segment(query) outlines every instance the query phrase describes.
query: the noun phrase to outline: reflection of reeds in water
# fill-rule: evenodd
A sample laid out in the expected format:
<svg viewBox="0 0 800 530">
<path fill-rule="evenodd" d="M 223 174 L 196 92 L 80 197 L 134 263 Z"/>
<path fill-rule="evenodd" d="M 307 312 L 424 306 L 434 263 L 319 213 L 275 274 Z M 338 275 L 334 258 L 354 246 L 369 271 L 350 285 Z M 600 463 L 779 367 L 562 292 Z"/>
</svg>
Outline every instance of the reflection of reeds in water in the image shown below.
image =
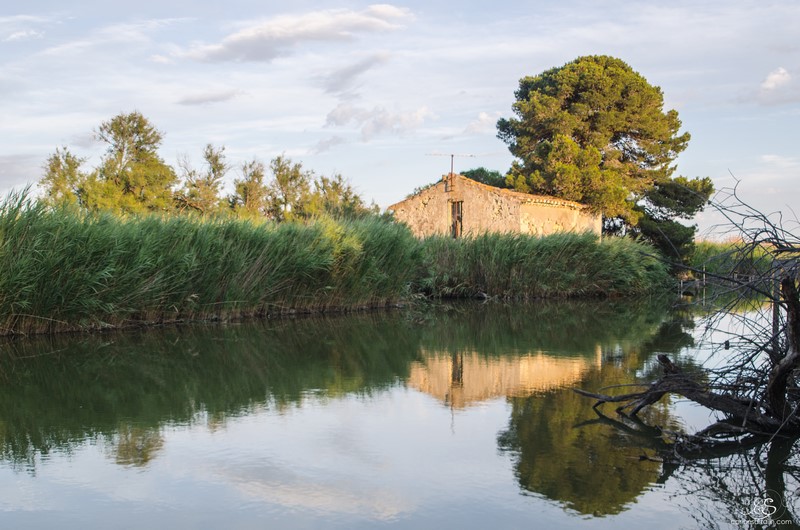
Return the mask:
<svg viewBox="0 0 800 530">
<path fill-rule="evenodd" d="M 412 362 L 407 385 L 423 392 L 452 407 L 464 408 L 487 400 L 504 397 L 523 397 L 556 389 L 569 387 L 580 381 L 590 368 L 599 367 L 602 356 L 598 347 L 595 359 L 576 357 L 564 357 L 548 355 L 542 352 L 489 358 L 476 352 L 450 353 L 422 351 L 423 360 Z"/>
<path fill-rule="evenodd" d="M 659 338 L 659 323 L 665 319 L 665 305 L 615 302 L 557 302 L 517 305 L 466 303 L 447 306 L 416 308 L 407 312 L 366 312 L 334 317 L 304 317 L 230 324 L 164 327 L 156 330 L 43 336 L 21 340 L 2 339 L 0 361 L 0 460 L 33 469 L 39 454 L 71 449 L 98 438 L 107 439 L 113 460 L 126 465 L 144 465 L 159 452 L 164 424 L 203 424 L 210 430 L 225 429 L 228 418 L 267 412 L 279 414 L 311 399 L 324 401 L 346 395 L 368 396 L 417 377 L 411 372 L 424 368 L 424 362 L 438 362 L 444 380 L 459 379 L 471 396 L 488 395 L 525 395 L 526 389 L 563 386 L 583 372 L 590 378 L 597 360 L 596 345 L 630 345 L 624 361 L 639 370 L 652 351 L 666 352 L 677 343 L 672 333 Z M 481 393 L 471 390 L 476 380 L 476 370 L 494 374 L 483 379 L 498 384 Z M 550 387 L 536 382 L 537 371 L 546 369 L 551 359 L 559 369 L 552 372 Z M 440 357 L 429 352 L 465 352 L 455 369 L 449 354 Z M 603 368 L 620 361 L 603 362 Z M 590 409 L 584 399 L 581 410 Z"/>
<path fill-rule="evenodd" d="M 296 318 L 228 324 L 166 327 L 147 331 L 119 331 L 83 335 L 61 334 L 23 339 L 0 339 L 0 460 L 33 469 L 41 454 L 69 450 L 90 440 L 104 439 L 114 462 L 141 467 L 160 452 L 164 424 L 205 424 L 209 430 L 224 429 L 228 418 L 268 412 L 278 414 L 302 405 L 308 399 L 330 399 L 349 394 L 367 395 L 392 386 L 406 377 L 409 364 L 417 355 L 420 335 L 415 326 L 395 312 L 364 312 L 336 318 Z"/>
</svg>

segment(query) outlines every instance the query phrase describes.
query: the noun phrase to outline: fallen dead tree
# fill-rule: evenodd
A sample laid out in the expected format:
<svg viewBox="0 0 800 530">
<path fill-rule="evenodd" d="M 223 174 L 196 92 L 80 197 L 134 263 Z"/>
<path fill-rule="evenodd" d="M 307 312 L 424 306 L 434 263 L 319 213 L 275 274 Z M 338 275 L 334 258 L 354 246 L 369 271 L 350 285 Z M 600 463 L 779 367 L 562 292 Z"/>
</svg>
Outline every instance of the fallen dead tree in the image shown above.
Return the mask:
<svg viewBox="0 0 800 530">
<path fill-rule="evenodd" d="M 579 394 L 596 400 L 595 409 L 606 403 L 618 403 L 617 412 L 627 418 L 634 417 L 646 407 L 659 401 L 666 395 L 679 395 L 717 413 L 721 419 L 697 433 L 674 435 L 678 442 L 669 449 L 678 453 L 705 454 L 705 449 L 757 439 L 771 440 L 777 437 L 800 437 L 800 390 L 797 385 L 800 372 L 800 298 L 798 294 L 798 281 L 800 269 L 800 243 L 796 220 L 789 229 L 782 218 L 764 214 L 739 200 L 734 187 L 724 201 L 714 205 L 729 221 L 739 239 L 731 248 L 728 262 L 734 265 L 729 274 L 715 274 L 709 282 L 715 310 L 704 321 L 706 332 L 718 338 L 713 347 L 717 365 L 700 374 L 684 371 L 665 355 L 657 356 L 663 375 L 636 392 L 614 395 L 578 390 Z M 744 277 L 736 273 L 737 256 L 752 258 L 756 253 L 761 261 L 758 274 L 749 274 Z M 743 310 L 742 300 L 754 298 L 759 301 Z"/>
<path fill-rule="evenodd" d="M 664 375 L 659 379 L 648 386 L 644 391 L 613 396 L 590 392 L 580 389 L 574 389 L 578 394 L 598 400 L 594 406 L 596 408 L 605 403 L 624 403 L 615 410 L 619 413 L 635 417 L 644 407 L 656 403 L 666 394 L 680 395 L 705 407 L 726 414 L 726 418 L 693 435 L 694 439 L 709 438 L 720 438 L 747 434 L 762 435 L 771 435 L 779 432 L 787 435 L 800 434 L 800 418 L 793 414 L 784 420 L 773 417 L 764 403 L 745 398 L 741 398 L 734 394 L 714 391 L 710 386 L 700 383 L 692 376 L 686 374 L 665 355 L 659 355 L 658 360 L 664 370 Z"/>
</svg>

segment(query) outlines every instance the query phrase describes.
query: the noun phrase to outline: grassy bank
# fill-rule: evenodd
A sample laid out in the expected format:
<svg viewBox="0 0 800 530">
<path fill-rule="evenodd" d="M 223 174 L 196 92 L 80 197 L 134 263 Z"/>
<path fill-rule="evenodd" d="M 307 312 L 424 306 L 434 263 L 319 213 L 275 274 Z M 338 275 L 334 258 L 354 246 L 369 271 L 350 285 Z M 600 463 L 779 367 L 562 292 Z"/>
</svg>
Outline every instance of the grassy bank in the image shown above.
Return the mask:
<svg viewBox="0 0 800 530">
<path fill-rule="evenodd" d="M 540 238 L 518 235 L 491 235 L 456 240 L 440 237 L 417 241 L 406 227 L 376 218 L 348 221 L 320 220 L 303 224 L 256 223 L 231 219 L 204 221 L 186 216 L 127 218 L 48 209 L 21 196 L 0 205 L 0 334 L 24 334 L 113 327 L 184 320 L 225 319 L 300 311 L 330 311 L 396 303 L 420 292 L 432 296 L 465 297 L 485 295 L 511 299 L 638 295 L 661 287 L 667 278 L 664 266 L 649 256 L 653 249 L 616 237 L 601 242 L 591 235 L 566 234 Z"/>
</svg>

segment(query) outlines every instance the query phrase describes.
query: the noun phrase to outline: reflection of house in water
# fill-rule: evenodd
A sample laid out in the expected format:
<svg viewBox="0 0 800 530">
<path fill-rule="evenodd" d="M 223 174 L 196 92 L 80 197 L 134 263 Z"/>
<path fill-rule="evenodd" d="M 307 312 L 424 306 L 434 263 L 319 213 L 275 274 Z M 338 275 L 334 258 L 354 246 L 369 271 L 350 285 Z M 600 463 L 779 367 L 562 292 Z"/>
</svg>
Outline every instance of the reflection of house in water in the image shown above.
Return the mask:
<svg viewBox="0 0 800 530">
<path fill-rule="evenodd" d="M 571 386 L 582 378 L 589 369 L 600 365 L 602 355 L 599 348 L 593 358 L 551 356 L 540 352 L 516 356 L 505 356 L 491 357 L 473 352 L 448 354 L 443 352 L 421 352 L 424 360 L 412 363 L 407 385 L 432 396 L 452 407 L 463 408 L 486 400 L 503 397 L 522 397 Z"/>
</svg>

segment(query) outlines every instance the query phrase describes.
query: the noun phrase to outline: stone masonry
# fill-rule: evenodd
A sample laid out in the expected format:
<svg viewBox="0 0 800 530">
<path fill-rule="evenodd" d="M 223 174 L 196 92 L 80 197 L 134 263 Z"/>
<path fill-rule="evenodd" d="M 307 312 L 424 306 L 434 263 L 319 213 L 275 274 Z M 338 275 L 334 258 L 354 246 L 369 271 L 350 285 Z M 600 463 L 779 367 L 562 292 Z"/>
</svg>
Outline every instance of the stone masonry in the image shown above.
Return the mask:
<svg viewBox="0 0 800 530">
<path fill-rule="evenodd" d="M 456 174 L 445 176 L 436 184 L 405 200 L 388 207 L 396 219 L 407 224 L 418 238 L 436 234 L 444 234 L 456 237 L 487 232 L 504 232 L 546 235 L 558 232 L 590 232 L 600 235 L 602 227 L 601 215 L 592 213 L 582 204 L 553 197 L 522 193 L 486 185 Z"/>
</svg>

